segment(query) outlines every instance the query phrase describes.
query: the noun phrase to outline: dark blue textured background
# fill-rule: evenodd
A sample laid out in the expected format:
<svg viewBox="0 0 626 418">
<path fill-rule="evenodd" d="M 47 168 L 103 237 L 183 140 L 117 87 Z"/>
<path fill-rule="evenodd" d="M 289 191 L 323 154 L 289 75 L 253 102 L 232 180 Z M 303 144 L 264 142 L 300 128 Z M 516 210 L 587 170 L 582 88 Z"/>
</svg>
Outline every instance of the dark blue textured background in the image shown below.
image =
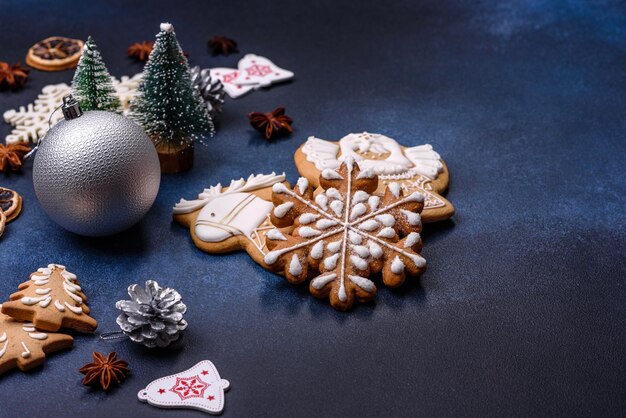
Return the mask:
<svg viewBox="0 0 626 418">
<path fill-rule="evenodd" d="M 185 174 L 163 177 L 160 195 L 147 217 L 130 231 L 107 239 L 85 239 L 61 230 L 44 215 L 33 193 L 30 162 L 20 175 L 0 176 L 0 185 L 18 190 L 24 197 L 24 211 L 0 240 L 0 293 L 4 299 L 37 268 L 56 261 L 78 274 L 101 332 L 116 330 L 114 302 L 124 297 L 127 285 L 154 278 L 181 291 L 188 306 L 189 329 L 181 349 L 164 352 L 149 351 L 128 341 L 102 342 L 95 336 L 77 336 L 73 350 L 50 356 L 44 367 L 28 374 L 13 372 L 0 378 L 0 416 L 200 416 L 199 412 L 159 410 L 137 402 L 136 392 L 155 378 L 184 369 L 207 357 L 231 383 L 224 416 L 516 415 L 624 415 L 626 411 L 626 183 L 625 166 L 626 8 L 617 1 L 428 1 L 290 2 L 246 1 L 146 2 L 0 1 L 0 61 L 22 61 L 29 45 L 52 34 L 96 39 L 112 75 L 139 73 L 142 66 L 127 59 L 125 49 L 132 42 L 153 38 L 161 21 L 171 21 L 192 64 L 233 67 L 244 52 L 262 54 L 296 73 L 296 81 L 229 102 L 219 120 L 218 134 L 207 146 L 197 148 L 195 169 Z M 386 134 L 409 146 L 429 142 L 443 155 L 452 173 L 448 197 L 458 209 L 454 220 L 426 226 L 424 253 L 430 267 L 422 277 L 395 291 L 381 288 L 376 302 L 342 314 L 259 267 L 243 253 L 211 257 L 193 247 L 188 231 L 170 222 L 172 205 L 181 197 L 192 198 L 207 185 L 254 173 L 284 170 L 292 183 L 298 176 L 291 155 L 309 135 L 332 139 L 363 130 Z M 134 375 L 108 396 L 81 386 L 78 370 L 94 352 L 115 350 L 129 362 Z M 293 136 L 268 144 L 250 128 L 245 115 L 250 111 L 268 111 L 281 104 L 295 120 Z M 44 85 L 70 81 L 73 71 L 46 73 L 34 70 L 24 91 L 0 94 L 0 111 L 31 103 Z M 238 40 L 242 54 L 226 57 L 210 57 L 205 42 L 218 33 Z M 11 130 L 3 124 L 2 137 Z"/>
</svg>

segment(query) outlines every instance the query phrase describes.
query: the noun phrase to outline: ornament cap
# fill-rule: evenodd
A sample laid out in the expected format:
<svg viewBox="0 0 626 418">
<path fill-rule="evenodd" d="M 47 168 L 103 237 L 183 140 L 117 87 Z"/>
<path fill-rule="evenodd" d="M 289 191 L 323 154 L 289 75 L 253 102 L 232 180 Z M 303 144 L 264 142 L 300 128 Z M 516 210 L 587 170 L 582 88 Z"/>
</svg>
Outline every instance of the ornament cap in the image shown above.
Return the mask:
<svg viewBox="0 0 626 418">
<path fill-rule="evenodd" d="M 62 110 L 65 120 L 75 119 L 81 116 L 83 113 L 77 100 L 70 94 L 63 97 Z"/>
</svg>

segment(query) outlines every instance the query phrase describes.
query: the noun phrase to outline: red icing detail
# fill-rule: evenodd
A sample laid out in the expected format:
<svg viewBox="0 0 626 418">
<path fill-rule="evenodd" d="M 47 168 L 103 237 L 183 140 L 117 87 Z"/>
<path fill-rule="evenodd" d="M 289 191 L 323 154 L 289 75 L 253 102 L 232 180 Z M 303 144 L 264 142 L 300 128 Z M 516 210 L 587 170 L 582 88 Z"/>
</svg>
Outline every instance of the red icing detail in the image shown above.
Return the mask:
<svg viewBox="0 0 626 418">
<path fill-rule="evenodd" d="M 160 394 L 164 394 L 166 392 L 165 389 L 161 388 L 158 390 L 159 395 Z"/>
<path fill-rule="evenodd" d="M 236 79 L 238 74 L 237 71 L 234 71 L 234 72 L 227 74 L 226 73 L 223 77 L 223 83 L 232 83 L 233 80 Z"/>
<path fill-rule="evenodd" d="M 268 65 L 259 65 L 255 64 L 245 69 L 249 76 L 258 76 L 263 77 L 271 73 L 272 73 L 272 71 Z"/>
<path fill-rule="evenodd" d="M 208 395 L 208 400 L 211 401 L 215 399 L 215 396 L 211 395 L 209 397 Z"/>
<path fill-rule="evenodd" d="M 204 370 L 200 373 L 203 375 L 208 375 L 209 372 L 206 370 Z"/>
<path fill-rule="evenodd" d="M 190 398 L 203 397 L 204 392 L 209 385 L 202 381 L 198 375 L 185 378 L 176 377 L 176 382 L 174 385 L 170 390 L 170 391 L 175 393 L 183 400 Z"/>
</svg>

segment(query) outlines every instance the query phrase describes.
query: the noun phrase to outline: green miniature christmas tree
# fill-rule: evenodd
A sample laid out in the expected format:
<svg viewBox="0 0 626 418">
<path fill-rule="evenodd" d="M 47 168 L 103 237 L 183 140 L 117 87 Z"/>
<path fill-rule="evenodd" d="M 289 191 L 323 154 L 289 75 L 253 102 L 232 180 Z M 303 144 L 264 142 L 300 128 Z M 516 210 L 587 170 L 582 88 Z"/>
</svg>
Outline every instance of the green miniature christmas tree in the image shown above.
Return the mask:
<svg viewBox="0 0 626 418">
<path fill-rule="evenodd" d="M 141 83 L 138 88 L 138 94 L 132 101 L 130 107 L 130 115 L 143 128 L 153 141 L 159 155 L 162 172 L 170 173 L 186 170 L 193 164 L 193 150 L 194 142 L 206 135 L 214 135 L 214 126 L 198 89 L 193 86 L 187 61 L 175 35 L 173 26 L 168 23 L 162 23 L 149 59 L 145 66 Z"/>
<path fill-rule="evenodd" d="M 83 111 L 96 110 L 119 112 L 121 105 L 120 101 L 113 86 L 111 77 L 103 61 L 100 53 L 93 39 L 90 36 L 86 41 L 72 81 L 72 87 L 73 93 L 77 98 Z"/>
</svg>

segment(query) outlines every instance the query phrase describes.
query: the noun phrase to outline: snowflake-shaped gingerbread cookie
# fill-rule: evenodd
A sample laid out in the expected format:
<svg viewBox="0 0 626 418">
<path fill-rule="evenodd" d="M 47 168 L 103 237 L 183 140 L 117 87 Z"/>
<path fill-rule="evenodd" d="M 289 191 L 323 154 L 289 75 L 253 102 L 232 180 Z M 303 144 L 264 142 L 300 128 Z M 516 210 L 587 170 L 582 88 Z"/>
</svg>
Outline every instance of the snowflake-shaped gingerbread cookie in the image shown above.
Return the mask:
<svg viewBox="0 0 626 418">
<path fill-rule="evenodd" d="M 274 206 L 271 216 L 271 223 L 278 228 L 295 226 L 290 234 L 278 229 L 269 230 L 266 234 L 269 251 L 264 258 L 264 263 L 272 270 L 283 273 L 290 283 L 301 283 L 312 277 L 309 285 L 310 293 L 319 298 L 329 298 L 332 306 L 340 310 L 349 310 L 355 300 L 363 302 L 374 299 L 377 289 L 370 276 L 382 272 L 383 283 L 389 287 L 399 287 L 405 280 L 406 276 L 416 276 L 424 270 L 427 261 L 419 255 L 422 245 L 420 234 L 422 227 L 420 213 L 424 206 L 424 194 L 413 192 L 405 196 L 402 187 L 397 183 L 390 183 L 382 196 L 373 195 L 378 186 L 378 177 L 372 169 L 361 170 L 353 158 L 346 158 L 338 170 L 324 169 L 318 179 L 323 191 L 314 197 L 314 188 L 305 177 L 301 177 L 293 189 L 280 182 L 273 186 L 272 198 Z"/>
</svg>

